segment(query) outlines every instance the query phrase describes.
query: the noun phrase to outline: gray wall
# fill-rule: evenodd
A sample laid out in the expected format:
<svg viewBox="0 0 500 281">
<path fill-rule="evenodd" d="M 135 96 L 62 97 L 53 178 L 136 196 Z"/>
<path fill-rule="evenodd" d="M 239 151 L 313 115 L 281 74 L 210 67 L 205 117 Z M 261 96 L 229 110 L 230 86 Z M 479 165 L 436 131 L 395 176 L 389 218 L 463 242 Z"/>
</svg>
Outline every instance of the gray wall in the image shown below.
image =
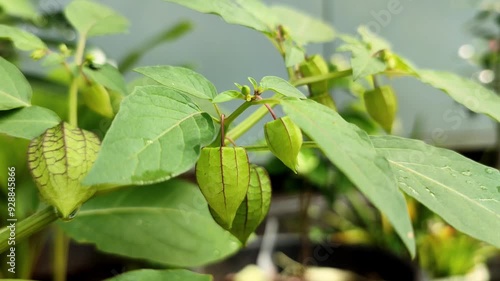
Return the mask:
<svg viewBox="0 0 500 281">
<path fill-rule="evenodd" d="M 168 26 L 182 19 L 189 19 L 195 24 L 195 30 L 177 42 L 159 47 L 147 55 L 139 64 L 144 65 L 195 63 L 196 70 L 215 83 L 219 91 L 230 89 L 234 89 L 233 82 L 247 83 L 246 77 L 251 76 L 258 80 L 263 76 L 269 75 L 286 76 L 280 56 L 268 40 L 255 31 L 242 27 L 225 24 L 218 16 L 201 14 L 176 5 L 158 0 L 128 1 L 118 0 L 103 0 L 102 3 L 112 6 L 131 20 L 130 34 L 98 38 L 91 42 L 101 47 L 113 58 L 120 58 L 127 52 L 127 48 L 132 47 Z M 360 24 L 367 24 L 392 43 L 395 51 L 410 59 L 420 67 L 451 71 L 469 77 L 478 70 L 457 57 L 457 50 L 461 45 L 474 41 L 465 29 L 465 24 L 475 14 L 474 7 L 480 1 L 464 0 L 418 0 L 353 0 L 349 1 L 335 0 L 279 0 L 269 0 L 265 2 L 286 4 L 303 10 L 313 15 L 324 18 L 332 23 L 339 32 L 354 33 Z M 470 118 L 461 107 L 453 102 L 447 95 L 411 79 L 401 78 L 393 80 L 400 102 L 399 115 L 401 123 L 399 134 L 406 136 L 410 134 L 416 120 L 420 120 L 426 140 L 434 144 L 452 146 L 474 146 L 494 143 L 494 123 L 486 117 L 478 116 Z M 335 48 L 330 45 L 324 46 L 317 45 L 308 47 L 311 52 L 322 52 L 327 56 Z M 396 5 L 398 13 L 390 13 L 389 5 Z M 445 131 L 439 139 L 430 137 L 434 133 Z M 62 6 L 69 1 L 57 0 Z"/>
</svg>

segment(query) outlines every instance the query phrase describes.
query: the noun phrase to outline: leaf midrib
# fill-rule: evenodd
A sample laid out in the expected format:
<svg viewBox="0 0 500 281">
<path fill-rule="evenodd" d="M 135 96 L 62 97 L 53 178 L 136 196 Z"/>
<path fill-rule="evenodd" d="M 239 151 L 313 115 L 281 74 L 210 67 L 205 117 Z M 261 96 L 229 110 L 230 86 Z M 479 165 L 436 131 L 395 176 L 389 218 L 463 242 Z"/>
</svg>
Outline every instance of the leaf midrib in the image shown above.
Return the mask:
<svg viewBox="0 0 500 281">
<path fill-rule="evenodd" d="M 194 116 L 203 114 L 203 112 L 199 111 L 190 114 L 185 117 L 174 123 L 168 128 L 163 132 L 149 142 L 144 145 L 141 149 L 132 155 L 131 155 L 129 159 L 137 156 L 143 152 L 145 150 L 151 145 L 155 143 L 161 138 L 163 137 L 175 128 L 180 126 L 180 124 L 187 120 L 191 118 L 194 118 Z"/>
<path fill-rule="evenodd" d="M 11 100 L 13 100 L 21 104 L 21 105 L 30 106 L 31 106 L 30 104 L 23 100 L 19 93 L 15 93 L 18 95 L 16 97 L 14 94 L 10 94 L 4 91 L 0 91 L 0 95 L 4 96 Z"/>
</svg>

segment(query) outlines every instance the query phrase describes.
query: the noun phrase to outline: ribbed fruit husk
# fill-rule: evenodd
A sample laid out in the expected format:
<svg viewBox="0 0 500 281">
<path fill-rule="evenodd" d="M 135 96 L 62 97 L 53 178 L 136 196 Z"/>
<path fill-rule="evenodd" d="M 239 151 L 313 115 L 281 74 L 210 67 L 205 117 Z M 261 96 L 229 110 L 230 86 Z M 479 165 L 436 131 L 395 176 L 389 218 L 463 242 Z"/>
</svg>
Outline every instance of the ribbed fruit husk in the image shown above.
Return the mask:
<svg viewBox="0 0 500 281">
<path fill-rule="evenodd" d="M 100 140 L 92 133 L 63 122 L 56 126 L 47 130 L 40 136 L 32 140 L 28 149 L 28 166 L 38 189 L 43 199 L 55 207 L 60 216 L 64 219 L 69 219 L 79 207 L 95 193 L 95 187 L 91 186 L 84 186 L 80 183 L 87 174 L 95 161 L 100 147 Z"/>
<path fill-rule="evenodd" d="M 227 229 L 245 245 L 249 237 L 257 228 L 260 225 L 267 215 L 271 204 L 271 182 L 267 171 L 262 167 L 255 165 L 251 165 L 250 176 L 250 184 L 246 196 L 237 211 L 231 228 Z M 212 217 L 220 224 L 224 224 L 221 220 L 211 208 Z"/>
<path fill-rule="evenodd" d="M 247 154 L 244 148 L 240 147 L 206 147 L 201 150 L 200 157 L 196 166 L 196 178 L 201 191 L 214 213 L 219 217 L 221 226 L 227 229 L 231 228 L 234 219 L 237 211 L 246 196 L 250 181 L 250 166 Z"/>
<path fill-rule="evenodd" d="M 287 166 L 297 174 L 297 167 L 298 161 L 297 157 L 300 151 L 303 141 L 302 133 L 299 127 L 293 123 L 293 121 L 287 116 L 265 123 L 264 129 L 266 142 L 271 152 Z"/>
</svg>

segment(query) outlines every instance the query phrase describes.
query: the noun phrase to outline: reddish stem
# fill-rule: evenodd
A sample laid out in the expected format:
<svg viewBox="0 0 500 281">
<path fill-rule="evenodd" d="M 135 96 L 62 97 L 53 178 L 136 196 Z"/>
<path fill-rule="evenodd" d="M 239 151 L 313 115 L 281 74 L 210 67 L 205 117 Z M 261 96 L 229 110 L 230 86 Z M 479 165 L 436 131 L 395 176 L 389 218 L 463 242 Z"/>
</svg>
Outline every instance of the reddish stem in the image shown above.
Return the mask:
<svg viewBox="0 0 500 281">
<path fill-rule="evenodd" d="M 274 112 L 271 107 L 267 104 L 265 104 L 266 109 L 267 108 L 274 120 L 278 119 L 277 118 Z"/>
<path fill-rule="evenodd" d="M 264 104 L 265 108 L 266 107 L 273 118 L 275 121 L 277 118 L 277 117 L 273 110 L 268 104 Z M 262 96 L 261 98 L 260 95 L 255 95 L 255 99 L 258 100 L 262 100 Z"/>
</svg>

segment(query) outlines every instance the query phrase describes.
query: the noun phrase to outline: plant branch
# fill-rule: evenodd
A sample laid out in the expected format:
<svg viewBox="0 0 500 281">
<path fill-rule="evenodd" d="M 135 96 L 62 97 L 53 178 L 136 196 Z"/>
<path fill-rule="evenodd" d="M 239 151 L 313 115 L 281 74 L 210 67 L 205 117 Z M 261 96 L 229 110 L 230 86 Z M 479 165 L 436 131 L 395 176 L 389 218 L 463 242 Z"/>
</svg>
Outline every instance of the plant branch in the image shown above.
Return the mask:
<svg viewBox="0 0 500 281">
<path fill-rule="evenodd" d="M 48 225 L 53 222 L 58 218 L 52 206 L 49 206 L 44 209 L 36 213 L 17 223 L 15 231 L 16 235 L 16 243 L 20 242 L 24 239 L 42 230 Z M 0 230 L 0 253 L 5 252 L 10 246 L 8 243 L 10 236 L 10 228 L 5 227 Z"/>
<path fill-rule="evenodd" d="M 221 116 L 220 114 L 221 126 L 221 131 L 220 135 L 221 141 L 221 145 L 219 146 L 223 147 L 225 144 L 225 116 L 223 113 Z"/>
<path fill-rule="evenodd" d="M 239 106 L 234 112 L 225 119 L 225 125 L 228 126 L 238 117 L 248 108 L 252 105 L 252 102 L 245 102 Z"/>
<path fill-rule="evenodd" d="M 264 106 L 262 106 L 255 111 L 248 117 L 228 132 L 226 136 L 234 141 L 235 141 L 251 128 L 268 113 L 268 109 Z M 271 105 L 272 108 L 275 105 Z"/>
<path fill-rule="evenodd" d="M 53 252 L 53 281 L 66 281 L 67 271 L 67 262 L 69 246 L 69 239 L 60 228 L 56 227 L 55 232 Z"/>
<path fill-rule="evenodd" d="M 83 63 L 83 59 L 86 42 L 86 34 L 80 34 L 78 40 L 77 47 L 75 53 L 75 63 L 77 66 L 81 66 Z"/>
<path fill-rule="evenodd" d="M 214 103 L 212 103 L 217 114 L 217 116 L 221 116 L 222 114 L 220 109 L 218 105 Z"/>
<path fill-rule="evenodd" d="M 72 81 L 69 90 L 69 118 L 68 122 L 73 126 L 78 127 L 78 82 L 77 78 L 79 77 L 83 63 L 83 59 L 86 42 L 86 34 L 80 34 L 78 40 L 77 46 L 74 59 L 76 66 L 77 64 L 78 71 L 77 73 L 73 73 L 72 77 Z"/>
<path fill-rule="evenodd" d="M 72 125 L 76 127 L 78 127 L 78 82 L 76 78 L 73 78 L 69 90 L 69 102 L 68 100 L 69 106 L 69 110 L 68 114 L 69 114 L 68 122 Z"/>
<path fill-rule="evenodd" d="M 276 114 L 275 114 L 270 105 L 266 104 L 264 106 L 266 107 L 274 120 L 278 119 L 277 118 Z"/>
<path fill-rule="evenodd" d="M 263 145 L 256 145 L 242 146 L 248 151 L 269 151 L 269 149 L 267 145 L 265 144 L 261 144 Z M 318 146 L 315 142 L 311 141 L 304 141 L 301 148 L 318 148 Z"/>
<path fill-rule="evenodd" d="M 298 79 L 293 81 L 291 81 L 291 84 L 297 87 L 300 86 L 323 81 L 335 79 L 346 77 L 352 75 L 352 69 L 347 69 L 349 70 L 338 71 L 320 75 L 307 77 Z"/>
<path fill-rule="evenodd" d="M 227 137 L 235 141 L 262 119 L 266 115 L 269 108 L 273 108 L 276 104 L 268 105 L 268 108 L 264 107 L 259 108 L 243 121 L 227 133 Z M 341 71 L 327 73 L 327 74 L 297 79 L 292 67 L 287 68 L 291 84 L 297 87 L 302 85 L 306 85 L 311 83 L 340 78 L 352 75 L 352 69 Z M 271 40 L 285 60 L 287 55 L 283 45 L 284 40 L 282 27 L 278 27 L 277 37 L 271 38 Z M 226 119 L 226 122 L 230 123 L 244 111 L 250 104 L 247 102 L 241 106 L 232 114 Z M 271 99 L 275 98 L 277 96 L 273 96 Z M 241 112 L 238 111 L 242 108 Z"/>
<path fill-rule="evenodd" d="M 278 119 L 277 118 L 277 117 L 275 113 L 269 104 L 265 103 L 264 105 L 268 110 L 274 120 Z M 258 95 L 255 96 L 257 101 L 262 101 L 263 99 Z"/>
</svg>

